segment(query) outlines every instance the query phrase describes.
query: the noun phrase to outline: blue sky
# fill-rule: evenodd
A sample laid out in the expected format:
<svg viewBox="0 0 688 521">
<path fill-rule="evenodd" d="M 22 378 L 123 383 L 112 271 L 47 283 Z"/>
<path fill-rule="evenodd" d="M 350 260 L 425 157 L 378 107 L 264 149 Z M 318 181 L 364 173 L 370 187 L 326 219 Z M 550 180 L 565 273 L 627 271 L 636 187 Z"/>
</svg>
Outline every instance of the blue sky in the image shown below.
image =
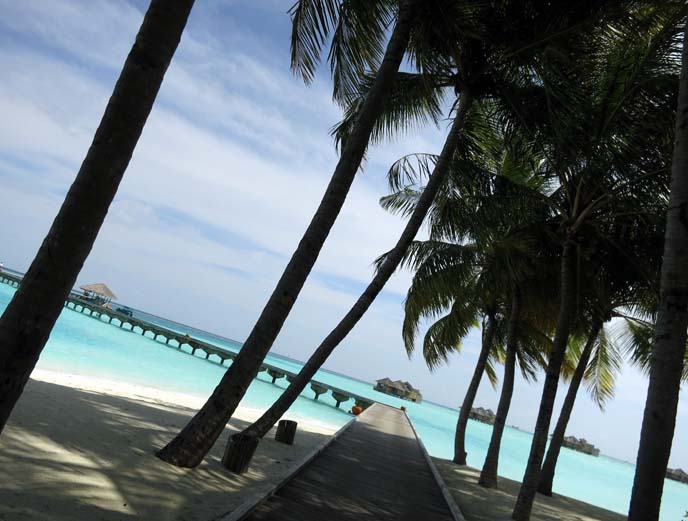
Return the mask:
<svg viewBox="0 0 688 521">
<path fill-rule="evenodd" d="M 329 131 L 341 115 L 330 99 L 330 84 L 325 70 L 309 88 L 289 72 L 289 2 L 270 0 L 247 2 L 214 0 L 197 2 L 177 53 L 106 222 L 79 279 L 79 283 L 106 281 L 125 303 L 242 341 L 247 335 L 315 209 L 337 160 Z M 145 2 L 118 0 L 0 0 L 0 71 L 0 188 L 0 259 L 8 266 L 23 270 L 29 265 L 86 151 L 142 18 Z M 371 261 L 392 246 L 404 223 L 380 209 L 377 199 L 386 193 L 385 173 L 391 162 L 409 152 L 438 152 L 446 125 L 441 123 L 372 150 L 308 282 L 273 350 L 303 360 L 351 305 L 372 274 Z M 477 356 L 479 332 L 466 339 L 462 353 L 431 375 L 420 358 L 407 359 L 401 340 L 402 302 L 410 275 L 397 274 L 367 315 L 327 363 L 330 369 L 370 381 L 385 376 L 407 379 L 420 388 L 428 399 L 451 406 L 460 404 Z M 610 455 L 634 462 L 647 384 L 643 375 L 627 367 L 620 379 L 615 399 L 603 414 L 581 393 L 568 433 L 586 437 Z M 530 430 L 534 424 L 541 388 L 518 381 L 508 422 Z M 683 389 L 671 465 L 688 467 L 688 397 Z M 495 409 L 499 395 L 484 382 L 476 404 Z"/>
</svg>

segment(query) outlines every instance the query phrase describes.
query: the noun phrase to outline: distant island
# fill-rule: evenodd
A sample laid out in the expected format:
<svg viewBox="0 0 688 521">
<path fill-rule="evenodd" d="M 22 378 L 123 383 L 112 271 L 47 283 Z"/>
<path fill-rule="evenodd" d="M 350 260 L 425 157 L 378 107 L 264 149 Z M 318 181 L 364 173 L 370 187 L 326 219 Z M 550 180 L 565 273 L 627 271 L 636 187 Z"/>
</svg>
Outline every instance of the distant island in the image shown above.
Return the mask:
<svg viewBox="0 0 688 521">
<path fill-rule="evenodd" d="M 409 382 L 399 380 L 393 381 L 388 378 L 384 378 L 377 381 L 374 387 L 375 390 L 381 392 L 417 403 L 422 403 L 422 395 L 420 391 L 412 386 Z"/>
<path fill-rule="evenodd" d="M 562 445 L 573 450 L 587 454 L 595 456 L 599 456 L 600 450 L 583 438 L 579 439 L 573 436 L 568 436 L 563 439 Z"/>
</svg>

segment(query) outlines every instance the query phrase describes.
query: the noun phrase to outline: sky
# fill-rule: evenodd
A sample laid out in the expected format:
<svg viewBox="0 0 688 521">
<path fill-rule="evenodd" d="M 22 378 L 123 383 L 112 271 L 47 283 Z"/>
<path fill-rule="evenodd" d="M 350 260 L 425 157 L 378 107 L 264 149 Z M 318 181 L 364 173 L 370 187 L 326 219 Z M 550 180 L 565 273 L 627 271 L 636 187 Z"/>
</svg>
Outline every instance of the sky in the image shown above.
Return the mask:
<svg viewBox="0 0 688 521">
<path fill-rule="evenodd" d="M 341 116 L 331 99 L 331 83 L 326 66 L 309 87 L 289 72 L 289 1 L 198 0 L 118 193 L 77 283 L 106 282 L 126 304 L 241 341 L 247 336 L 317 206 L 338 158 L 329 131 Z M 142 19 L 146 4 L 138 0 L 0 0 L 0 115 L 0 260 L 7 266 L 24 271 L 29 266 L 82 161 Z M 354 302 L 371 277 L 373 259 L 392 247 L 405 223 L 381 209 L 378 200 L 387 193 L 385 176 L 390 164 L 407 153 L 440 151 L 447 123 L 441 122 L 371 149 L 304 290 L 272 350 L 303 361 Z M 411 381 L 426 398 L 454 408 L 461 403 L 478 355 L 480 334 L 474 330 L 448 364 L 430 373 L 419 354 L 408 359 L 401 338 L 404 296 L 411 278 L 407 272 L 394 276 L 369 312 L 327 362 L 326 368 L 371 382 L 384 376 Z M 585 393 L 579 396 L 567 433 L 589 439 L 607 455 L 634 462 L 647 389 L 647 379 L 633 367 L 624 367 L 614 397 L 603 414 Z M 507 424 L 531 430 L 535 423 L 543 378 L 533 385 L 518 380 Z M 688 468 L 688 393 L 683 388 L 670 466 Z M 496 409 L 499 393 L 484 380 L 474 405 Z M 558 410 L 566 388 L 562 384 L 557 402 Z"/>
</svg>

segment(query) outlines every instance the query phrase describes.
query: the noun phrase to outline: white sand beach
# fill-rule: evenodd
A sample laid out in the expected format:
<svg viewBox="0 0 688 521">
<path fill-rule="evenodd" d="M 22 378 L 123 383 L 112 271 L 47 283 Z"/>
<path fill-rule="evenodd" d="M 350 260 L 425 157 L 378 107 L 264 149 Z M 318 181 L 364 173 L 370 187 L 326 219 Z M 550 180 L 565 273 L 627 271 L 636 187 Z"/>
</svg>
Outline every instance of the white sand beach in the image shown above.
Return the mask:
<svg viewBox="0 0 688 521">
<path fill-rule="evenodd" d="M 260 444 L 248 473 L 241 476 L 233 474 L 222 467 L 220 461 L 227 437 L 257 417 L 261 411 L 244 408 L 239 409 L 221 438 L 204 462 L 194 470 L 176 468 L 157 459 L 153 454 L 155 449 L 164 445 L 188 420 L 202 404 L 202 399 L 145 387 L 87 377 L 35 370 L 0 440 L 0 520 L 121 520 L 125 519 L 174 520 L 203 520 L 218 519 L 252 495 L 270 488 L 288 474 L 298 461 L 335 432 L 334 427 L 300 421 L 295 445 L 289 446 L 275 442 L 271 432 Z"/>
</svg>

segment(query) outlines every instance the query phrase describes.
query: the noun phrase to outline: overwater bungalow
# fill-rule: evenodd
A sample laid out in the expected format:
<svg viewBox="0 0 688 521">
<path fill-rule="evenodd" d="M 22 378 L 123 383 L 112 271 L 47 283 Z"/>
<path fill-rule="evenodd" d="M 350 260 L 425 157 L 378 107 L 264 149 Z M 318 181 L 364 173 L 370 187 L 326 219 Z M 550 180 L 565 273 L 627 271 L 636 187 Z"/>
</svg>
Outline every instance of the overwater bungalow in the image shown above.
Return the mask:
<svg viewBox="0 0 688 521">
<path fill-rule="evenodd" d="M 384 378 L 377 381 L 374 389 L 381 392 L 418 403 L 422 403 L 422 395 L 419 390 L 415 388 L 408 382 L 399 380 L 393 381 L 388 378 Z"/>
<path fill-rule="evenodd" d="M 599 456 L 600 450 L 583 438 L 579 439 L 573 436 L 568 436 L 563 439 L 562 445 L 573 450 L 587 454 L 595 456 Z"/>
<path fill-rule="evenodd" d="M 468 418 L 488 424 L 493 425 L 495 421 L 495 413 L 490 409 L 485 409 L 481 407 L 476 408 L 472 408 Z"/>
</svg>

